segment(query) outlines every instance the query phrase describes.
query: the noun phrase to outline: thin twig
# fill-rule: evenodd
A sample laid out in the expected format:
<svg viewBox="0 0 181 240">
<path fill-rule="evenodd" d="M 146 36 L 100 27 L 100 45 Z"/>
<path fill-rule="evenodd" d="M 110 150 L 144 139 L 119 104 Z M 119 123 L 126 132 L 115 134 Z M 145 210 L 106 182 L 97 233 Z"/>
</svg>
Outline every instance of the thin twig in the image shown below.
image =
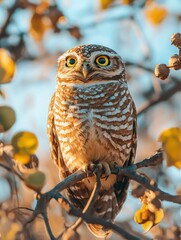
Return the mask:
<svg viewBox="0 0 181 240">
<path fill-rule="evenodd" d="M 126 61 L 125 64 L 127 66 L 131 66 L 135 67 L 140 68 L 148 72 L 152 73 L 155 71 L 153 69 L 142 64 L 141 64 L 134 62 Z"/>
<path fill-rule="evenodd" d="M 177 92 L 181 91 L 181 82 L 177 82 L 173 85 L 175 86 L 172 86 L 168 89 L 164 91 L 159 95 L 155 95 L 149 100 L 142 104 L 141 108 L 140 106 L 137 112 L 137 115 L 140 115 L 146 111 L 151 107 L 157 104 L 158 103 L 165 101 L 171 97 Z"/>
<path fill-rule="evenodd" d="M 131 169 L 127 170 L 129 171 L 122 169 L 121 168 L 119 173 L 126 176 L 130 179 L 135 181 L 139 183 L 146 188 L 155 192 L 159 199 L 163 201 L 163 200 L 176 203 L 181 204 L 181 195 L 172 195 L 163 191 L 156 186 L 155 183 L 153 186 L 147 178 L 135 172 L 135 171 Z"/>
<path fill-rule="evenodd" d="M 68 213 L 78 217 L 80 217 L 89 224 L 98 224 L 111 229 L 117 233 L 118 233 L 123 237 L 126 239 L 130 240 L 136 240 L 140 239 L 130 234 L 120 227 L 111 222 L 107 221 L 102 218 L 98 218 L 96 217 L 90 216 L 90 214 L 83 213 L 78 209 L 73 206 L 68 200 L 63 197 L 62 196 L 61 194 L 57 193 L 54 197 Z"/>
<path fill-rule="evenodd" d="M 10 163 L 10 167 L 1 163 L 0 162 L 0 166 L 7 170 L 7 171 L 11 172 L 17 176 L 18 176 L 19 179 L 23 181 L 24 181 L 24 178 L 16 171 L 15 170 L 12 165 L 12 163 L 11 165 L 12 161 L 10 157 L 4 152 L 3 151 L 2 157 L 9 165 Z"/>
<path fill-rule="evenodd" d="M 154 166 L 158 165 L 158 164 L 162 163 L 163 159 L 163 154 L 161 149 L 159 149 L 154 155 L 149 158 L 147 158 L 140 162 L 134 164 L 136 168 L 137 169 L 145 167 Z"/>
<path fill-rule="evenodd" d="M 74 173 L 66 178 L 58 184 L 50 191 L 40 195 L 39 196 L 36 207 L 31 218 L 26 222 L 24 226 L 33 221 L 39 214 L 43 216 L 46 228 L 49 235 L 52 240 L 56 239 L 53 234 L 48 220 L 47 211 L 47 207 L 50 200 L 54 198 L 61 203 L 63 207 L 67 210 L 67 212 L 76 216 L 80 218 L 76 222 L 72 227 L 75 230 L 80 224 L 84 219 L 87 223 L 98 224 L 111 229 L 127 239 L 138 239 L 128 233 L 123 229 L 116 225 L 110 222 L 100 218 L 90 216 L 89 211 L 94 203 L 100 188 L 100 180 L 97 176 L 97 187 L 95 184 L 94 190 L 91 195 L 90 199 L 83 212 L 70 204 L 68 200 L 63 197 L 60 193 L 63 190 L 70 187 L 80 181 L 88 177 L 89 176 L 93 176 L 94 173 L 91 172 L 87 173 L 81 170 Z M 181 195 L 172 195 L 161 190 L 160 190 L 156 184 L 152 184 L 148 178 L 143 176 L 136 172 L 136 170 L 145 167 L 154 166 L 162 162 L 162 151 L 160 150 L 155 154 L 147 159 L 145 159 L 141 162 L 131 165 L 127 167 L 117 167 L 112 170 L 112 174 L 117 174 L 121 175 L 126 176 L 130 179 L 135 181 L 139 183 L 146 188 L 154 191 L 160 200 L 164 200 L 181 204 Z"/>
<path fill-rule="evenodd" d="M 8 15 L 5 22 L 4 23 L 4 24 L 1 29 L 0 34 L 0 39 L 4 36 L 8 25 L 9 25 L 11 18 L 13 14 L 17 8 L 18 4 L 18 1 L 16 0 L 13 6 L 9 9 L 8 14 Z"/>
<path fill-rule="evenodd" d="M 157 94 L 152 97 L 152 98 L 145 102 L 138 108 L 137 113 L 138 116 L 145 112 L 153 106 L 157 104 L 158 103 L 165 101 L 172 97 L 175 93 L 181 91 L 181 82 L 176 78 L 172 76 L 169 76 L 171 84 L 169 85 L 168 83 L 166 86 L 167 89 L 164 90 L 160 93 L 162 94 L 157 95 Z M 127 61 L 126 64 L 128 66 L 134 66 L 138 68 L 140 68 L 144 70 L 153 74 L 154 70 L 151 68 L 144 65 L 132 62 Z"/>
<path fill-rule="evenodd" d="M 56 238 L 54 236 L 50 226 L 48 217 L 46 211 L 43 215 L 43 217 L 47 231 L 51 240 L 56 240 Z"/>
<path fill-rule="evenodd" d="M 145 159 L 139 163 L 133 164 L 127 167 L 117 167 L 114 169 L 112 169 L 112 173 L 121 175 L 129 177 L 130 179 L 135 181 L 141 184 L 145 187 L 153 191 L 157 191 L 158 192 L 158 196 L 160 200 L 164 200 L 173 202 L 177 203 L 181 203 L 181 196 L 177 195 L 173 195 L 169 194 L 150 184 L 147 178 L 140 176 L 137 172 L 136 174 L 136 169 L 144 167 L 148 167 L 151 166 L 161 163 L 162 159 L 162 154 L 159 150 L 156 154 L 147 159 Z M 57 192 L 59 192 L 73 185 L 77 182 L 82 180 L 87 177 L 86 173 L 80 170 L 73 174 L 69 176 L 61 182 L 58 184 L 50 191 L 47 194 L 50 200 Z M 89 177 L 93 175 L 93 173 L 89 173 Z"/>
<path fill-rule="evenodd" d="M 56 192 L 59 192 L 67 188 L 68 188 L 78 182 L 87 177 L 88 175 L 87 173 L 81 170 L 78 171 L 70 175 L 66 178 L 66 182 L 65 179 L 56 185 L 53 189 L 46 193 L 51 197 L 49 198 L 53 197 L 54 194 L 56 194 Z M 93 175 L 92 173 L 91 175 Z"/>
<path fill-rule="evenodd" d="M 91 209 L 92 209 L 93 205 L 94 204 L 99 193 L 99 192 L 101 185 L 100 178 L 100 174 L 98 171 L 96 174 L 96 180 L 93 191 L 92 192 L 89 198 L 87 203 L 82 212 L 82 213 L 86 213 L 86 214 L 90 213 Z M 70 228 L 73 230 L 77 229 L 77 227 L 81 224 L 83 220 L 82 218 L 78 218 L 77 220 Z"/>
<path fill-rule="evenodd" d="M 82 211 L 82 213 L 84 213 L 89 214 L 96 200 L 99 193 L 99 191 L 101 186 L 100 177 L 100 172 L 95 171 L 96 177 L 96 181 L 92 192 L 86 204 L 86 205 Z M 80 225 L 83 221 L 84 220 L 80 217 L 79 217 L 74 224 L 73 224 L 64 231 L 60 235 L 57 239 L 61 239 L 64 234 L 66 234 L 66 232 L 70 230 L 72 231 L 76 231 L 76 230 Z"/>
<path fill-rule="evenodd" d="M 21 210 L 27 210 L 33 212 L 34 212 L 34 209 L 33 209 L 26 207 L 14 207 L 16 208 L 12 208 L 12 209 L 8 211 L 8 213 Z"/>
</svg>

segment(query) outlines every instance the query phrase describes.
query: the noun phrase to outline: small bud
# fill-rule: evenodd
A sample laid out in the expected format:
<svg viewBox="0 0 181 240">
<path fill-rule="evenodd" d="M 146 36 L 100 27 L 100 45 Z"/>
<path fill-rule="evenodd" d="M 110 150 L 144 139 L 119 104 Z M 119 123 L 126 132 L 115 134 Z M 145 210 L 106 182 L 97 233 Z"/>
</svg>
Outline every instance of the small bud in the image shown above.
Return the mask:
<svg viewBox="0 0 181 240">
<path fill-rule="evenodd" d="M 171 42 L 172 44 L 180 49 L 181 49 L 181 33 L 177 33 L 173 34 L 171 38 Z"/>
<path fill-rule="evenodd" d="M 157 64 L 155 68 L 155 71 L 154 72 L 156 77 L 160 78 L 161 80 L 165 80 L 168 76 L 170 72 L 170 71 L 166 64 Z"/>
<path fill-rule="evenodd" d="M 179 55 L 176 54 L 172 56 L 171 57 L 169 60 L 169 66 L 173 68 L 174 70 L 178 70 L 181 69 L 181 57 L 180 59 Z"/>
</svg>

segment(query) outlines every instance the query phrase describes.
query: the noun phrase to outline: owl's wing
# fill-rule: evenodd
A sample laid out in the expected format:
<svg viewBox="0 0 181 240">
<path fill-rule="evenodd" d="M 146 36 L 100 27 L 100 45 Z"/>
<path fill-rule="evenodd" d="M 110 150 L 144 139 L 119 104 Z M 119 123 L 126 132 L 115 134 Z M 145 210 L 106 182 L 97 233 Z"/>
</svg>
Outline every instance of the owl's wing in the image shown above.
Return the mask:
<svg viewBox="0 0 181 240">
<path fill-rule="evenodd" d="M 58 139 L 54 122 L 54 105 L 55 93 L 52 97 L 49 107 L 48 116 L 47 129 L 47 133 L 49 138 L 51 154 L 52 159 L 54 162 L 58 167 L 60 171 L 61 179 L 65 178 L 69 175 L 71 174 L 68 170 L 64 162 L 61 152 L 60 145 Z M 88 201 L 90 194 L 89 190 L 87 189 L 83 183 L 77 183 L 77 184 L 66 190 L 69 198 L 74 205 L 82 209 Z"/>
<path fill-rule="evenodd" d="M 127 191 L 129 184 L 129 178 L 120 176 L 119 177 L 118 175 L 117 180 L 114 186 L 116 196 L 119 208 L 119 211 L 122 206 L 125 200 L 127 195 Z M 136 118 L 133 122 L 133 128 L 132 139 L 132 143 L 130 155 L 128 160 L 124 163 L 123 167 L 127 167 L 132 164 L 135 158 L 137 143 L 136 138 L 137 140 L 137 133 L 136 128 L 137 130 L 136 123 Z"/>
<path fill-rule="evenodd" d="M 54 162 L 58 167 L 60 171 L 61 178 L 65 178 L 66 177 L 70 174 L 63 160 L 61 151 L 60 146 L 58 139 L 54 122 L 54 105 L 55 93 L 52 97 L 49 107 L 48 114 L 47 128 L 47 132 L 49 140 L 50 146 L 51 155 L 52 159 Z"/>
</svg>

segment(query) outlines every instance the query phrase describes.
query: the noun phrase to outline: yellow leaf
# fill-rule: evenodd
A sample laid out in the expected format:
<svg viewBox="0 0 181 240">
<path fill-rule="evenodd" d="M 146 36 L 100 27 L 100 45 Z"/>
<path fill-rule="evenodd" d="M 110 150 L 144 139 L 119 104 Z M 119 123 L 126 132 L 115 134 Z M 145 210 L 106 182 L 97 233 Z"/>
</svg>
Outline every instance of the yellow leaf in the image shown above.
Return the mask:
<svg viewBox="0 0 181 240">
<path fill-rule="evenodd" d="M 181 161 L 178 161 L 174 163 L 174 166 L 179 169 L 181 169 Z"/>
<path fill-rule="evenodd" d="M 104 10 L 108 8 L 114 1 L 115 0 L 99 0 L 100 2 L 101 11 L 102 10 Z"/>
<path fill-rule="evenodd" d="M 15 64 L 11 57 L 10 57 L 9 53 L 6 49 L 0 48 L 0 84 L 2 84 L 10 82 L 12 80 L 15 70 Z"/>
<path fill-rule="evenodd" d="M 168 13 L 167 9 L 154 3 L 150 5 L 149 6 L 149 7 L 145 9 L 145 15 L 147 19 L 151 24 L 156 25 L 160 24 L 166 17 L 168 14 Z"/>
<path fill-rule="evenodd" d="M 134 221 L 139 224 L 141 224 L 144 230 L 144 232 L 148 232 L 150 229 L 161 221 L 162 221 L 163 217 L 164 217 L 164 213 L 162 208 L 157 209 L 156 208 L 154 212 L 151 212 L 149 209 L 149 205 L 147 204 L 143 204 L 141 208 L 137 211 L 135 213 L 134 217 Z"/>
<path fill-rule="evenodd" d="M 33 170 L 32 172 L 28 173 L 27 174 L 25 177 L 25 181 L 27 186 L 32 189 L 36 191 L 40 191 L 45 184 L 45 174 L 42 172 L 38 170 Z"/>
<path fill-rule="evenodd" d="M 164 217 L 164 213 L 162 208 L 161 208 L 156 211 L 155 212 L 155 217 L 154 224 L 157 224 L 162 221 L 163 217 Z"/>
<path fill-rule="evenodd" d="M 143 222 L 149 219 L 150 215 L 150 211 L 149 210 L 145 210 L 143 211 L 142 209 L 141 217 L 143 221 Z"/>
<path fill-rule="evenodd" d="M 13 156 L 14 159 L 22 164 L 26 164 L 30 162 L 31 159 L 29 154 L 28 154 L 24 152 L 18 151 L 20 152 L 16 152 Z"/>
<path fill-rule="evenodd" d="M 142 224 L 143 223 L 142 214 L 142 210 L 140 209 L 136 211 L 134 215 L 134 221 L 139 224 Z"/>
<path fill-rule="evenodd" d="M 149 213 L 147 204 L 143 204 L 141 208 L 142 209 L 137 210 L 135 213 L 134 217 L 134 221 L 139 224 L 141 224 L 146 221 L 149 217 Z"/>
<path fill-rule="evenodd" d="M 51 24 L 50 23 L 50 19 L 46 16 L 45 16 L 41 13 L 35 12 L 32 17 L 30 23 L 30 27 L 29 31 L 32 36 L 35 40 L 41 40 L 43 38 L 45 31 L 46 31 L 50 28 Z"/>
<path fill-rule="evenodd" d="M 30 154 L 34 154 L 38 146 L 38 142 L 37 138 L 34 133 L 28 132 L 19 132 L 13 136 L 12 140 L 12 144 L 16 151 L 17 152 L 22 152 L 26 153 L 30 155 Z"/>
<path fill-rule="evenodd" d="M 170 166 L 174 166 L 181 169 L 181 129 L 179 128 L 171 128 L 162 132 L 159 138 L 159 141 L 161 141 L 163 146 L 164 152 L 165 150 L 167 165 Z"/>
<path fill-rule="evenodd" d="M 142 224 L 142 226 L 144 230 L 145 233 L 149 231 L 153 226 L 154 225 L 152 221 L 146 221 L 146 222 Z"/>
<path fill-rule="evenodd" d="M 179 158 L 181 162 L 181 142 L 178 141 L 178 138 L 172 137 L 169 139 L 168 139 L 164 145 L 165 151 L 166 149 L 167 157 L 167 165 L 169 166 L 176 165 L 173 163 L 178 162 Z"/>
<path fill-rule="evenodd" d="M 159 137 L 158 141 L 159 139 L 159 141 L 163 142 L 167 141 L 168 138 L 174 136 L 179 137 L 180 141 L 181 139 L 181 129 L 177 127 L 172 127 L 174 128 L 170 128 L 163 131 Z"/>
</svg>

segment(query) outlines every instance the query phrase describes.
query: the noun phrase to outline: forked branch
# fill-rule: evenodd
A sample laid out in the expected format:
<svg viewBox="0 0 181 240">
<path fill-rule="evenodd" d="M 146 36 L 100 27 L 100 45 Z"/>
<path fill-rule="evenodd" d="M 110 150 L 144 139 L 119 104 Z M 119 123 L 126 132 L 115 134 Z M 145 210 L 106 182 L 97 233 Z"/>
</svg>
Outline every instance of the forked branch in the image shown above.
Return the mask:
<svg viewBox="0 0 181 240">
<path fill-rule="evenodd" d="M 92 208 L 100 188 L 100 176 L 96 175 L 97 179 L 94 189 L 86 206 L 82 211 L 74 207 L 60 192 L 70 187 L 89 176 L 92 176 L 96 173 L 92 172 L 87 173 L 82 171 L 77 171 L 59 183 L 50 191 L 40 195 L 35 209 L 33 214 L 35 218 L 39 214 L 43 216 L 48 233 L 51 240 L 60 239 L 60 237 L 68 231 L 77 234 L 76 230 L 83 220 L 87 223 L 95 224 L 99 224 L 105 227 L 109 228 L 126 239 L 131 239 L 135 240 L 139 238 L 133 236 L 117 225 L 103 219 L 92 216 L 89 211 Z M 181 204 L 181 195 L 172 195 L 161 190 L 154 181 L 138 173 L 137 170 L 144 167 L 155 166 L 161 163 L 163 159 L 161 149 L 156 154 L 147 159 L 145 159 L 139 163 L 133 164 L 127 167 L 117 167 L 112 170 L 112 174 L 117 174 L 121 175 L 126 176 L 130 179 L 137 182 L 143 186 L 147 189 L 154 191 L 159 199 L 163 201 L 163 200 L 176 203 Z M 57 238 L 55 238 L 52 232 L 48 221 L 47 212 L 47 207 L 51 199 L 56 199 L 61 205 L 68 213 L 78 217 L 78 219 L 73 225 L 68 228 Z"/>
</svg>

